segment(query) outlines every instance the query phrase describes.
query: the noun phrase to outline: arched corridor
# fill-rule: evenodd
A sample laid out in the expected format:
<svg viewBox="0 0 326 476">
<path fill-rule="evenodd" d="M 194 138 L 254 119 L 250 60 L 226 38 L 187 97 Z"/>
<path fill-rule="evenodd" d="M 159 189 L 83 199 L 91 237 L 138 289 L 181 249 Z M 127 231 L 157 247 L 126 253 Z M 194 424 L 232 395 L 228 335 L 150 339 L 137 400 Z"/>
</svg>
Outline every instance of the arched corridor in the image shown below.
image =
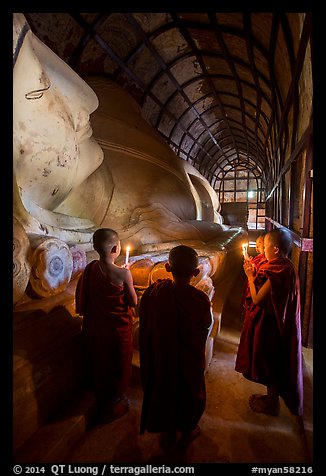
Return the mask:
<svg viewBox="0 0 326 476">
<path fill-rule="evenodd" d="M 225 223 L 270 229 L 276 226 L 286 226 L 293 234 L 295 249 L 293 255 L 300 277 L 303 306 L 303 344 L 312 347 L 312 283 L 310 279 L 312 269 L 313 143 L 312 104 L 313 93 L 312 34 L 312 13 L 176 13 L 25 13 L 32 31 L 82 77 L 100 75 L 114 81 L 131 94 L 139 106 L 143 117 L 164 139 L 174 152 L 201 173 L 216 191 Z M 56 210 L 68 214 L 68 205 L 61 205 Z M 123 107 L 121 102 L 109 105 L 114 109 Z M 202 197 L 202 209 L 206 209 L 208 200 Z M 23 188 L 24 179 L 17 178 Z M 127 110 L 123 110 L 123 115 L 127 119 Z"/>
</svg>

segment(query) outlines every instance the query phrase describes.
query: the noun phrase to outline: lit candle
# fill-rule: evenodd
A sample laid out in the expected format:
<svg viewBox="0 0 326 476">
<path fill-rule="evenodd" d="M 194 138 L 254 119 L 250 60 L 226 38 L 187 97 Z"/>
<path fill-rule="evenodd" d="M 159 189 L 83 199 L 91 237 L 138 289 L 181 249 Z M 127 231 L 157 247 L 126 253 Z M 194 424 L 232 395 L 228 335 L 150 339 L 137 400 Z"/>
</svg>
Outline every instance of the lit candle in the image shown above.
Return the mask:
<svg viewBox="0 0 326 476">
<path fill-rule="evenodd" d="M 127 246 L 126 249 L 125 264 L 127 265 L 129 260 L 130 246 Z"/>
<path fill-rule="evenodd" d="M 248 256 L 247 247 L 248 249 L 248 243 L 243 243 L 242 246 L 242 250 L 244 258 L 246 259 L 250 258 Z"/>
</svg>

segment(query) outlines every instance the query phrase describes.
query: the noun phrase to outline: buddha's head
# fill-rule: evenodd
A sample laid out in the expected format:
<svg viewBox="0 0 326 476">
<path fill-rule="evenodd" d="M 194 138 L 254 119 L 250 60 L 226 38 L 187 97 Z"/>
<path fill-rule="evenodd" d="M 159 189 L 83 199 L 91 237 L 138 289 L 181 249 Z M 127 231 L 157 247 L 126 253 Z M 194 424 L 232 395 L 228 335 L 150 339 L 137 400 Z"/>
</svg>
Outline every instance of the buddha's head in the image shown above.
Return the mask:
<svg viewBox="0 0 326 476">
<path fill-rule="evenodd" d="M 98 106 L 97 96 L 84 80 L 80 77 L 62 60 L 33 34 L 23 14 L 14 12 L 13 17 L 13 69 L 13 140 L 14 170 L 18 185 L 24 192 L 24 198 L 32 201 L 43 208 L 54 210 L 68 195 L 72 189 L 83 182 L 103 162 L 103 151 L 92 136 L 92 129 L 90 125 L 90 115 Z"/>
</svg>

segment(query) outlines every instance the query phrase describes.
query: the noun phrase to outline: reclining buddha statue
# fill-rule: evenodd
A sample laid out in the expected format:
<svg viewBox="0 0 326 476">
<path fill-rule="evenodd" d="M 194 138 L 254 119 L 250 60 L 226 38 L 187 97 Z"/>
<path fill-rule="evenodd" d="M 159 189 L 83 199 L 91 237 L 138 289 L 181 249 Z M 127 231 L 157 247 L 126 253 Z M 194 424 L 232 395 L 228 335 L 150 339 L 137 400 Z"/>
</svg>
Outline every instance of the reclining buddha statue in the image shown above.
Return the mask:
<svg viewBox="0 0 326 476">
<path fill-rule="evenodd" d="M 33 34 L 23 14 L 14 13 L 13 129 L 14 209 L 14 303 L 18 302 L 28 289 L 31 296 L 44 298 L 61 293 L 83 268 L 94 252 L 92 246 L 92 235 L 97 227 L 114 228 L 119 234 L 122 243 L 131 245 L 134 257 L 167 251 L 177 243 L 187 243 L 199 249 L 206 250 L 206 255 L 212 257 L 228 235 L 228 227 L 223 225 L 216 193 L 205 178 L 190 164 L 176 155 L 159 134 L 142 116 L 140 107 L 128 92 L 112 81 L 98 76 L 81 77 Z"/>
</svg>

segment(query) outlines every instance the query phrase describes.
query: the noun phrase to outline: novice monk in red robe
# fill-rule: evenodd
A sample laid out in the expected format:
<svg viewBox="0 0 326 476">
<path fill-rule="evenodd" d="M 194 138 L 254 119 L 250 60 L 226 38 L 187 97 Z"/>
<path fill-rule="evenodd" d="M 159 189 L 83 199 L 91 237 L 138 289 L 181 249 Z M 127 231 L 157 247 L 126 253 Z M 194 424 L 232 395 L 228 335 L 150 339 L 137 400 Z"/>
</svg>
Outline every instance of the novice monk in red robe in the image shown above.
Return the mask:
<svg viewBox="0 0 326 476">
<path fill-rule="evenodd" d="M 139 335 L 140 367 L 143 390 L 143 399 L 140 429 L 140 434 L 146 432 L 161 433 L 161 447 L 166 450 L 173 447 L 177 439 L 177 430 L 181 431 L 180 446 L 187 446 L 200 432 L 198 423 L 204 411 L 206 402 L 205 373 L 205 348 L 208 332 L 212 323 L 211 302 L 206 294 L 190 284 L 191 277 L 198 275 L 198 256 L 195 250 L 187 246 L 181 245 L 170 250 L 169 261 L 165 266 L 167 271 L 172 273 L 173 279 L 160 279 L 148 287 L 141 298 L 139 314 Z"/>
<path fill-rule="evenodd" d="M 133 343 L 132 336 L 132 307 L 137 305 L 137 296 L 133 286 L 133 280 L 129 268 L 116 266 L 115 261 L 121 250 L 121 246 L 117 233 L 113 230 L 106 228 L 100 228 L 93 234 L 93 245 L 100 258 L 89 263 L 80 278 L 76 290 L 76 311 L 83 316 L 83 331 L 90 373 L 91 384 L 98 401 L 98 413 L 95 421 L 104 422 L 109 422 L 125 414 L 130 409 L 125 393 L 130 382 L 132 366 Z"/>
<path fill-rule="evenodd" d="M 287 257 L 291 249 L 292 241 L 290 233 L 285 229 L 277 228 L 268 233 L 264 240 L 264 249 L 267 261 L 260 265 L 257 275 L 255 275 L 250 261 L 245 261 L 244 269 L 248 278 L 251 296 L 251 305 L 247 307 L 236 359 L 235 370 L 241 373 L 249 380 L 265 385 L 267 389 L 267 395 L 254 394 L 250 397 L 249 402 L 251 410 L 277 416 L 279 412 L 279 396 L 282 397 L 289 410 L 296 415 L 302 415 L 303 397 L 302 362 L 299 279 L 292 263 Z"/>
<path fill-rule="evenodd" d="M 251 262 L 255 265 L 256 271 L 258 271 L 259 267 L 262 262 L 266 261 L 266 257 L 264 251 L 264 238 L 265 234 L 262 234 L 257 237 L 256 242 L 256 247 L 257 255 L 252 258 Z"/>
</svg>

